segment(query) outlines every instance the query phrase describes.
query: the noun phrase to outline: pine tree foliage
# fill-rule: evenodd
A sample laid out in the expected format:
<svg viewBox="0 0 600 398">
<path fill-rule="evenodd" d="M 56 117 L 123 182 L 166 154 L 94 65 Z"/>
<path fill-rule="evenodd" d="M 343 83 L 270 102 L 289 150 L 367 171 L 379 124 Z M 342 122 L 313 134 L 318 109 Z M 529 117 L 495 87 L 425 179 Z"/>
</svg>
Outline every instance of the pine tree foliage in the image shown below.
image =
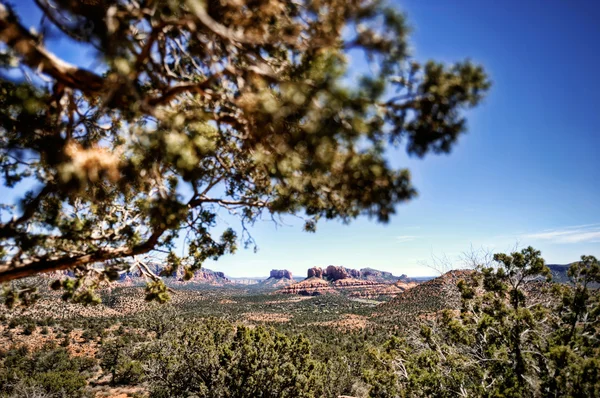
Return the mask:
<svg viewBox="0 0 600 398">
<path fill-rule="evenodd" d="M 310 344 L 307 339 L 301 336 L 289 337 L 263 327 L 249 328 L 208 319 L 199 324 L 184 327 L 169 334 L 151 349 L 151 361 L 148 366 L 149 372 L 147 376 L 152 384 L 151 397 L 181 397 L 185 396 L 208 397 L 282 397 L 315 397 L 322 396 L 321 374 L 322 370 L 319 363 L 311 358 Z"/>
<path fill-rule="evenodd" d="M 56 270 L 75 270 L 77 282 L 60 282 L 55 287 L 67 290 L 65 298 L 83 302 L 94 301 L 93 289 L 134 266 L 151 280 L 148 298 L 163 301 L 169 296 L 160 279 L 144 262 L 144 254 L 162 255 L 169 262 L 164 274 L 171 274 L 183 267 L 188 278 L 203 262 L 233 252 L 241 241 L 248 244 L 247 227 L 262 216 L 271 217 L 292 213 L 306 218 L 305 230 L 314 231 L 319 218 L 349 220 L 363 214 L 386 223 L 398 204 L 416 197 L 408 169 L 392 167 L 389 161 L 390 149 L 402 147 L 415 156 L 449 152 L 466 127 L 463 111 L 478 104 L 491 85 L 483 69 L 467 60 L 449 66 L 432 60 L 421 64 L 410 56 L 407 39 L 410 29 L 403 14 L 379 0 L 138 0 L 35 0 L 44 15 L 43 31 L 62 33 L 98 52 L 96 70 L 87 70 L 60 59 L 45 48 L 45 37 L 26 28 L 9 4 L 0 1 L 0 41 L 5 44 L 0 63 L 0 175 L 8 196 L 22 194 L 18 208 L 3 203 L 0 230 L 0 283 Z M 241 222 L 238 231 L 217 225 L 218 210 L 236 214 Z M 178 258 L 172 251 L 178 237 L 186 241 L 185 258 Z M 351 68 L 362 63 L 370 67 Z"/>
<path fill-rule="evenodd" d="M 387 345 L 374 351 L 373 356 L 381 361 L 375 368 L 366 373 L 365 377 L 373 387 L 370 396 L 449 397 L 463 396 L 498 397 L 586 397 L 597 396 L 600 389 L 600 291 L 591 285 L 600 281 L 600 267 L 597 259 L 592 256 L 584 256 L 569 268 L 570 285 L 552 285 L 540 280 L 540 276 L 549 278 L 550 273 L 539 251 L 529 247 L 518 252 L 494 255 L 495 266 L 484 267 L 458 283 L 462 298 L 462 307 L 459 314 L 446 309 L 436 320 L 421 323 L 419 335 L 390 340 Z"/>
</svg>

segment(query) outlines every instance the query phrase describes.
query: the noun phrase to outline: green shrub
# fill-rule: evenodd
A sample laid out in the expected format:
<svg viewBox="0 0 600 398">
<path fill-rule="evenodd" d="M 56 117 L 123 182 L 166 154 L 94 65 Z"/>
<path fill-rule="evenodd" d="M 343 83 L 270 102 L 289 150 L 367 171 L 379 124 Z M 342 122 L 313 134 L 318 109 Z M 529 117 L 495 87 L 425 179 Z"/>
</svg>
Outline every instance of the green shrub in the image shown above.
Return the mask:
<svg viewBox="0 0 600 398">
<path fill-rule="evenodd" d="M 75 396 L 81 393 L 86 384 L 86 378 L 79 373 L 74 371 L 51 371 L 42 373 L 36 374 L 35 379 L 35 383 L 42 387 L 47 393 L 59 393 L 65 396 L 70 397 Z"/>
<path fill-rule="evenodd" d="M 271 329 L 259 327 L 253 329 L 242 326 L 235 327 L 226 321 L 207 320 L 201 323 L 191 324 L 178 331 L 167 333 L 154 347 L 148 380 L 151 384 L 151 396 L 158 397 L 186 396 L 192 394 L 198 397 L 215 397 L 228 396 L 241 398 L 260 397 L 284 398 L 289 397 L 314 397 L 321 396 L 322 386 L 320 377 L 324 365 L 312 359 L 309 342 L 301 336 L 290 338 Z"/>
<path fill-rule="evenodd" d="M 12 347 L 8 350 L 0 353 L 0 397 L 10 396 L 65 397 L 79 397 L 85 394 L 86 380 L 96 363 L 95 359 L 82 357 L 71 357 L 65 349 L 50 344 L 37 351 L 31 353 L 24 347 Z"/>
</svg>

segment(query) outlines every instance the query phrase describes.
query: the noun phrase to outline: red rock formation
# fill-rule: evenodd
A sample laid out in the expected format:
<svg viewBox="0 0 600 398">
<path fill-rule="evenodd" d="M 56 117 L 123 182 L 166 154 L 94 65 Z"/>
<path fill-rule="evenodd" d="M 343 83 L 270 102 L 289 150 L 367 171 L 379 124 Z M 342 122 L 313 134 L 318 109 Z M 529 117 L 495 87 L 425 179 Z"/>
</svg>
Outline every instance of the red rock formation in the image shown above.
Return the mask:
<svg viewBox="0 0 600 398">
<path fill-rule="evenodd" d="M 415 285 L 415 283 L 397 282 L 399 283 L 386 283 L 362 280 L 348 277 L 334 281 L 330 281 L 320 278 L 312 277 L 304 280 L 281 289 L 277 292 L 284 294 L 317 295 L 326 294 L 336 294 L 343 293 L 352 297 L 369 298 L 375 298 L 385 296 L 394 296 Z"/>
<path fill-rule="evenodd" d="M 362 278 L 362 274 L 360 270 L 355 269 L 351 269 L 345 268 L 346 272 L 353 278 L 360 279 Z"/>
<path fill-rule="evenodd" d="M 313 267 L 308 270 L 308 278 L 301 282 L 292 284 L 279 290 L 277 293 L 290 294 L 316 295 L 321 294 L 338 293 L 342 292 L 352 297 L 373 298 L 384 296 L 395 296 L 416 285 L 416 283 L 410 281 L 405 275 L 399 278 L 394 276 L 388 272 L 380 271 L 369 268 L 365 268 L 361 270 L 352 269 L 341 266 L 330 265 L 325 269 L 318 267 Z"/>
<path fill-rule="evenodd" d="M 293 276 L 291 272 L 287 270 L 271 270 L 269 278 L 260 282 L 259 286 L 266 288 L 280 288 L 291 285 L 295 282 Z"/>
<path fill-rule="evenodd" d="M 318 278 L 322 278 L 323 276 L 323 269 L 319 267 L 313 267 L 309 269 L 308 270 L 307 278 L 314 278 L 312 277 Z"/>
<path fill-rule="evenodd" d="M 318 277 L 310 277 L 300 282 L 290 285 L 279 290 L 278 293 L 287 294 L 314 295 L 337 293 L 333 286 L 327 281 Z"/>
<path fill-rule="evenodd" d="M 319 267 L 313 267 L 308 270 L 307 277 L 310 278 L 312 277 L 323 278 L 333 281 L 341 279 L 351 278 L 362 279 L 362 274 L 360 270 L 347 268 L 342 266 L 329 265 L 325 270 Z"/>
<path fill-rule="evenodd" d="M 290 271 L 286 270 L 271 270 L 270 273 L 270 277 L 268 278 L 281 279 L 293 279 L 292 273 Z"/>
<path fill-rule="evenodd" d="M 324 273 L 325 277 L 330 280 L 332 281 L 336 281 L 342 279 L 350 278 L 351 277 L 346 268 L 339 266 L 335 266 L 331 265 L 326 268 L 326 269 Z"/>
</svg>

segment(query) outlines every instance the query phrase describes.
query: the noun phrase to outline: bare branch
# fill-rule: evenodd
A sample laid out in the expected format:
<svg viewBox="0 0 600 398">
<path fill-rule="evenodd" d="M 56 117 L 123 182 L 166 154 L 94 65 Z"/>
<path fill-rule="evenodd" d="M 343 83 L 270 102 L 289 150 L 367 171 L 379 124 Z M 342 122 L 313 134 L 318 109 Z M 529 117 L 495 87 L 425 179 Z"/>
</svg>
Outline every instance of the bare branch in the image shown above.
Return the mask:
<svg viewBox="0 0 600 398">
<path fill-rule="evenodd" d="M 46 185 L 38 194 L 32 201 L 27 204 L 23 213 L 20 217 L 0 226 L 0 238 L 5 238 L 13 235 L 15 231 L 16 226 L 25 222 L 29 220 L 34 215 L 38 208 L 41 202 L 45 196 L 52 192 L 52 188 L 50 185 Z"/>
<path fill-rule="evenodd" d="M 158 229 L 145 242 L 133 247 L 122 247 L 114 249 L 104 249 L 88 254 L 76 256 L 65 256 L 57 258 L 45 259 L 41 259 L 20 265 L 16 265 L 9 263 L 0 263 L 0 283 L 33 275 L 39 273 L 45 273 L 55 271 L 71 269 L 95 263 L 138 255 L 147 253 L 153 249 L 158 243 L 160 236 L 164 233 L 165 229 Z"/>
<path fill-rule="evenodd" d="M 0 42 L 1 40 L 23 57 L 23 62 L 33 69 L 38 70 L 52 77 L 66 86 L 78 89 L 89 95 L 97 93 L 103 89 L 104 85 L 104 79 L 92 72 L 79 68 L 60 59 L 37 43 L 37 38 L 18 22 L 16 17 L 10 9 L 3 4 L 0 4 Z"/>
</svg>

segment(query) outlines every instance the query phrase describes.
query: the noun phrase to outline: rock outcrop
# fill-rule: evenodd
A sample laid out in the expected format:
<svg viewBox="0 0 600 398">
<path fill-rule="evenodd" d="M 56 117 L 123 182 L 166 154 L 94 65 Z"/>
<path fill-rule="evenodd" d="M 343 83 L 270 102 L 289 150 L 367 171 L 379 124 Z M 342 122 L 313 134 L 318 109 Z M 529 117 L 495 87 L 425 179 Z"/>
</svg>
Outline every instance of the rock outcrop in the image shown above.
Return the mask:
<svg viewBox="0 0 600 398">
<path fill-rule="evenodd" d="M 183 275 L 183 269 L 179 269 L 177 273 L 174 276 L 165 278 L 165 282 L 168 284 L 184 284 L 189 283 L 219 285 L 228 284 L 232 282 L 227 278 L 223 272 L 215 271 L 204 268 L 195 272 L 193 278 L 187 281 L 184 280 Z M 139 271 L 131 271 L 122 274 L 119 279 L 119 283 L 125 286 L 136 286 L 146 283 L 146 278 L 140 275 Z M 163 267 L 158 264 L 149 264 L 148 267 L 150 271 L 158 275 L 159 275 Z"/>
<path fill-rule="evenodd" d="M 269 288 L 279 288 L 291 285 L 296 281 L 293 278 L 292 272 L 288 270 L 272 270 L 268 279 L 261 281 L 258 285 L 258 287 Z"/>
<path fill-rule="evenodd" d="M 284 287 L 277 292 L 283 294 L 294 294 L 315 296 L 325 294 L 345 294 L 351 297 L 367 298 L 393 297 L 416 285 L 414 282 L 406 283 L 402 282 L 394 283 L 383 283 L 350 278 L 339 279 L 333 282 L 320 278 L 312 277 L 300 282 Z"/>
<path fill-rule="evenodd" d="M 269 278 L 280 279 L 293 279 L 293 277 L 292 273 L 288 270 L 271 270 Z"/>
<path fill-rule="evenodd" d="M 289 285 L 279 290 L 278 292 L 284 294 L 316 295 L 325 294 L 336 294 L 343 293 L 352 297 L 369 298 L 373 298 L 385 296 L 389 297 L 394 296 L 416 285 L 416 283 L 409 281 L 406 276 L 399 278 L 392 275 L 391 273 L 367 268 L 360 270 L 352 269 L 341 266 L 330 265 L 326 268 L 314 267 L 310 268 L 307 273 L 308 277 L 303 281 Z"/>
<path fill-rule="evenodd" d="M 323 269 L 319 267 L 313 267 L 309 269 L 308 268 L 307 278 L 312 278 L 314 277 L 319 278 L 323 278 Z"/>
<path fill-rule="evenodd" d="M 364 268 L 360 270 L 361 274 L 361 278 L 367 280 L 391 280 L 389 281 L 403 279 L 403 277 L 395 277 L 392 273 L 378 270 L 370 268 Z M 402 275 L 405 277 L 407 275 Z"/>
<path fill-rule="evenodd" d="M 350 273 L 345 267 L 329 265 L 326 269 L 324 273 L 324 277 L 329 280 L 334 281 L 350 278 L 352 277 Z"/>
<path fill-rule="evenodd" d="M 206 268 L 202 268 L 201 270 L 195 272 L 193 278 L 187 281 L 184 280 L 183 274 L 184 270 L 180 268 L 177 273 L 174 277 L 168 278 L 166 280 L 167 283 L 176 284 L 197 283 L 195 284 L 207 284 L 219 286 L 232 283 L 228 278 L 227 278 L 223 272 L 215 271 Z"/>
<path fill-rule="evenodd" d="M 334 287 L 327 281 L 321 278 L 312 276 L 300 282 L 292 284 L 283 288 L 278 291 L 278 293 L 287 294 L 297 294 L 307 296 L 314 296 L 324 294 L 333 294 L 338 293 Z"/>
<path fill-rule="evenodd" d="M 349 278 L 353 278 L 360 279 L 361 273 L 359 270 L 346 268 L 342 266 L 329 265 L 325 270 L 319 267 L 313 267 L 309 269 L 307 274 L 307 278 L 311 278 L 313 277 L 326 279 L 332 281 Z"/>
<path fill-rule="evenodd" d="M 320 267 L 313 267 L 307 270 L 307 278 L 313 278 L 311 277 L 322 278 L 331 281 L 333 281 L 350 278 L 386 283 L 393 283 L 399 281 L 409 281 L 409 278 L 404 274 L 399 277 L 393 275 L 392 273 L 378 270 L 371 268 L 364 268 L 359 270 L 340 266 L 330 265 L 324 269 Z"/>
<path fill-rule="evenodd" d="M 227 278 L 223 272 L 213 271 L 209 269 L 203 269 L 196 272 L 193 278 L 186 282 L 199 283 L 204 283 L 216 285 L 219 285 L 231 283 L 231 281 Z M 177 282 L 181 283 L 185 283 L 181 277 L 177 277 Z"/>
</svg>

